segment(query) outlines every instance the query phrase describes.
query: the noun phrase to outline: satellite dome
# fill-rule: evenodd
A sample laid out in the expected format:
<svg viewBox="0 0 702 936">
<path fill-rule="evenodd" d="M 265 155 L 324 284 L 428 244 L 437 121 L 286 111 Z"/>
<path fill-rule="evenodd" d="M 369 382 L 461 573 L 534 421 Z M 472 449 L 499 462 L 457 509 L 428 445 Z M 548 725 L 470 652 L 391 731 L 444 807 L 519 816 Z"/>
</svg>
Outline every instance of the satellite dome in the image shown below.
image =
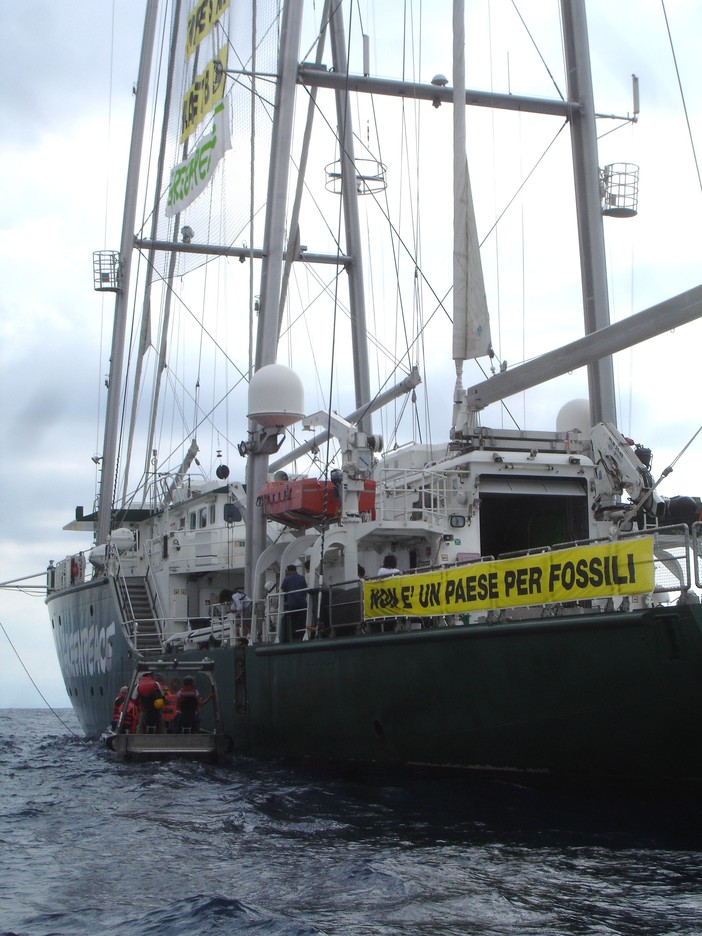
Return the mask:
<svg viewBox="0 0 702 936">
<path fill-rule="evenodd" d="M 585 438 L 589 438 L 591 430 L 589 401 L 586 399 L 574 399 L 564 404 L 559 411 L 556 420 L 556 430 L 560 433 L 571 432 L 575 430 L 580 431 Z"/>
<path fill-rule="evenodd" d="M 283 365 L 273 364 L 260 368 L 253 376 L 249 384 L 248 399 L 248 416 L 265 428 L 290 426 L 301 419 L 304 414 L 304 394 L 302 382 L 296 373 Z"/>
</svg>

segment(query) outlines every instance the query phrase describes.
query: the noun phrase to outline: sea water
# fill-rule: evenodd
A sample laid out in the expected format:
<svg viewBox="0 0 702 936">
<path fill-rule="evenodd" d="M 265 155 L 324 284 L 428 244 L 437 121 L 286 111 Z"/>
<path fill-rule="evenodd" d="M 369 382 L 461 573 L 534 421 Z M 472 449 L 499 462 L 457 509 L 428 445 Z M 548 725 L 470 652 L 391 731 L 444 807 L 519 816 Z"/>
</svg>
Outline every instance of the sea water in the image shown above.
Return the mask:
<svg viewBox="0 0 702 936">
<path fill-rule="evenodd" d="M 511 784 L 391 776 L 343 775 L 237 758 L 216 766 L 180 761 L 120 764 L 103 744 L 83 741 L 71 711 L 1 710 L 0 715 L 0 934 L 104 934 L 108 936 L 245 933 L 266 936 L 430 934 L 539 934 L 702 934 L 702 829 L 696 804 L 539 793 Z"/>
</svg>

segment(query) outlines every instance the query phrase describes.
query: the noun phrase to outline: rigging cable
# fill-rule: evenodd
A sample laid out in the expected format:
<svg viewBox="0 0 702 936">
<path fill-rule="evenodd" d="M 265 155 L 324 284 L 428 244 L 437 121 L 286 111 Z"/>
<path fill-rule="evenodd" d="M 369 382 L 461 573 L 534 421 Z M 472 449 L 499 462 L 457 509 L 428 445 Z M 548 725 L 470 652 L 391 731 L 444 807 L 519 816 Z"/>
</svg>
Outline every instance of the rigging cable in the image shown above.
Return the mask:
<svg viewBox="0 0 702 936">
<path fill-rule="evenodd" d="M 560 89 L 539 48 L 516 4 L 515 0 L 512 0 L 512 4 L 522 24 L 546 70 L 561 100 L 565 100 L 565 99 Z"/>
<path fill-rule="evenodd" d="M 17 650 L 9 636 L 2 622 L 0 620 L 0 627 L 19 662 L 30 681 L 47 707 L 55 716 L 62 725 L 76 738 L 83 744 L 89 743 L 82 738 L 65 722 L 54 708 L 50 704 L 29 672 Z"/>
<path fill-rule="evenodd" d="M 685 96 L 683 89 L 674 46 L 671 33 L 665 4 L 665 0 L 661 0 L 664 18 L 674 64 L 684 112 L 691 146 L 700 189 L 702 190 L 702 176 L 701 174 L 690 123 Z"/>
<path fill-rule="evenodd" d="M 664 472 L 662 477 L 666 476 L 672 472 L 674 466 L 680 459 L 697 437 L 702 431 L 702 426 L 697 430 Z"/>
</svg>

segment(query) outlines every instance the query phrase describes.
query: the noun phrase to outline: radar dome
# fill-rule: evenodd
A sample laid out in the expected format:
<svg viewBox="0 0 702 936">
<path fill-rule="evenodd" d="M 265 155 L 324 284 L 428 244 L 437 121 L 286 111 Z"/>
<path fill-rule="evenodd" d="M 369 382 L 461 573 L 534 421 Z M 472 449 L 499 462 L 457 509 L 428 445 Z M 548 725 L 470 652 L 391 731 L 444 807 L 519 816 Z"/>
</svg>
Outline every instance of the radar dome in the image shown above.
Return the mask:
<svg viewBox="0 0 702 936">
<path fill-rule="evenodd" d="M 556 421 L 556 428 L 557 432 L 562 433 L 578 430 L 582 433 L 585 438 L 589 438 L 591 429 L 589 401 L 586 399 L 576 399 L 568 402 L 562 406 L 558 413 Z"/>
<path fill-rule="evenodd" d="M 253 376 L 249 384 L 248 399 L 248 416 L 265 428 L 290 426 L 301 419 L 304 414 L 304 395 L 302 382 L 296 373 L 283 365 L 273 364 L 260 368 Z"/>
</svg>

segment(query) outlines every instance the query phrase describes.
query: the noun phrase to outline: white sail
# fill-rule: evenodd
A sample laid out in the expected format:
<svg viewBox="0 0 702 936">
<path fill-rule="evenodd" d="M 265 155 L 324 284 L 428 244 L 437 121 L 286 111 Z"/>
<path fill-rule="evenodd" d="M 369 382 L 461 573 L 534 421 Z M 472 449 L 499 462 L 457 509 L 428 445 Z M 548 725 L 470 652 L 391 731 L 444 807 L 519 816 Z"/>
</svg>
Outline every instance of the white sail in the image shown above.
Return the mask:
<svg viewBox="0 0 702 936">
<path fill-rule="evenodd" d="M 465 33 L 463 0 L 453 0 L 453 29 L 454 41 L 453 58 L 454 120 L 454 231 L 453 270 L 454 287 L 453 310 L 453 358 L 457 363 L 463 361 L 488 354 L 491 349 L 490 325 L 482 270 L 466 151 L 465 74 Z"/>
</svg>

